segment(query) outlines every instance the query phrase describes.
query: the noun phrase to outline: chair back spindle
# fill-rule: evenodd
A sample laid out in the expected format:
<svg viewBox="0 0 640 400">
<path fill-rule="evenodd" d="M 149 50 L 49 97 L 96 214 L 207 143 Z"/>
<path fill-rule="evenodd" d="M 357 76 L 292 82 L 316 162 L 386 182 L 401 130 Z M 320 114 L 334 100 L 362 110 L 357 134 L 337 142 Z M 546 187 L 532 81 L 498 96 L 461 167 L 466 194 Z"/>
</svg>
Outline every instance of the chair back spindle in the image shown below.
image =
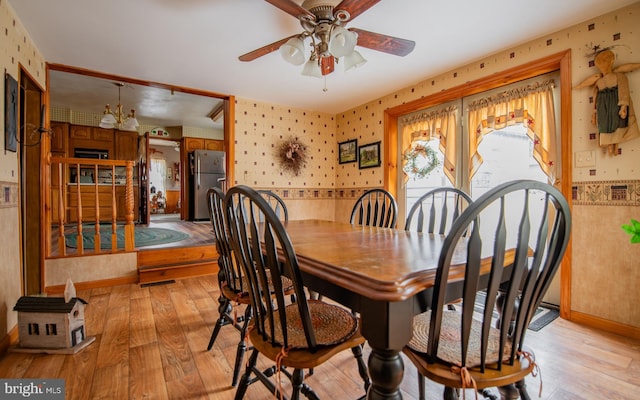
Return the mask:
<svg viewBox="0 0 640 400">
<path fill-rule="evenodd" d="M 356 201 L 351 213 L 350 219 L 350 223 L 359 225 L 395 228 L 397 219 L 398 209 L 397 203 L 393 196 L 387 191 L 383 189 L 371 189 L 362 194 Z"/>
<path fill-rule="evenodd" d="M 424 194 L 414 203 L 407 216 L 404 230 L 410 231 L 422 232 L 434 234 L 446 235 L 449 231 L 453 223 L 458 217 L 463 210 L 467 208 L 472 201 L 471 197 L 462 190 L 455 188 L 441 187 L 430 191 Z"/>
</svg>

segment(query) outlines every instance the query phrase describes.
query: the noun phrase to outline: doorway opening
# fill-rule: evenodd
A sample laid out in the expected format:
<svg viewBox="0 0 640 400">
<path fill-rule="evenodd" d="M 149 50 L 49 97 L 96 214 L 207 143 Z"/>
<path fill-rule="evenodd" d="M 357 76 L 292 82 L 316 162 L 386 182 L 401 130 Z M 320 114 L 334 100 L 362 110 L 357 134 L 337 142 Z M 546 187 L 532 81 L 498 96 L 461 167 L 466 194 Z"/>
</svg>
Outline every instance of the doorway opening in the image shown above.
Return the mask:
<svg viewBox="0 0 640 400">
<path fill-rule="evenodd" d="M 148 208 L 150 212 L 150 222 L 156 223 L 161 222 L 171 222 L 180 221 L 181 203 L 181 185 L 180 176 L 181 164 L 180 142 L 176 140 L 154 138 L 149 140 L 149 185 Z"/>
</svg>

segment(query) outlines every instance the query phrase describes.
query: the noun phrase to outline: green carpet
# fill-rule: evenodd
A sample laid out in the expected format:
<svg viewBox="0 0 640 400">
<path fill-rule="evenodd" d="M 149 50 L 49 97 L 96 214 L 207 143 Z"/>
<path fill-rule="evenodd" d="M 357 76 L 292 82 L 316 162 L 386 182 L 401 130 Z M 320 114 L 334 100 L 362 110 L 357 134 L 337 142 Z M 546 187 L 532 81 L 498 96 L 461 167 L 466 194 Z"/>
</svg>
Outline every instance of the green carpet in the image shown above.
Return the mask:
<svg viewBox="0 0 640 400">
<path fill-rule="evenodd" d="M 164 228 L 142 227 L 135 226 L 135 248 L 169 243 L 184 240 L 190 236 L 186 233 Z M 86 250 L 95 248 L 94 237 L 96 228 L 92 225 L 83 227 L 83 246 Z M 112 230 L 110 225 L 100 226 L 101 249 L 112 249 L 111 236 Z M 117 248 L 124 248 L 124 226 L 118 225 L 116 230 Z M 65 234 L 67 247 L 77 248 L 77 233 Z"/>
</svg>

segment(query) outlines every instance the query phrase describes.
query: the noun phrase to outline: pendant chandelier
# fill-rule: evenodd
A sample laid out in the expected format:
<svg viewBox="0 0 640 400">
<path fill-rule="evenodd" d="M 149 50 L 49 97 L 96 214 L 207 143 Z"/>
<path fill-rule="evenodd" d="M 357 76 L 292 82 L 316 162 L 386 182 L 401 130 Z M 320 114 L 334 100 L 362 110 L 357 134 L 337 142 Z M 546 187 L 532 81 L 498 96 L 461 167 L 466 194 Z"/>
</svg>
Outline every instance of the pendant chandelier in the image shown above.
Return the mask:
<svg viewBox="0 0 640 400">
<path fill-rule="evenodd" d="M 136 131 L 139 124 L 135 116 L 135 109 L 131 109 L 129 114 L 125 115 L 123 111 L 123 107 L 120 100 L 120 93 L 121 89 L 125 84 L 121 82 L 113 82 L 118 88 L 118 103 L 114 113 L 109 104 L 106 104 L 103 117 L 100 122 L 99 126 L 102 128 L 111 129 L 115 128 L 128 131 Z"/>
</svg>

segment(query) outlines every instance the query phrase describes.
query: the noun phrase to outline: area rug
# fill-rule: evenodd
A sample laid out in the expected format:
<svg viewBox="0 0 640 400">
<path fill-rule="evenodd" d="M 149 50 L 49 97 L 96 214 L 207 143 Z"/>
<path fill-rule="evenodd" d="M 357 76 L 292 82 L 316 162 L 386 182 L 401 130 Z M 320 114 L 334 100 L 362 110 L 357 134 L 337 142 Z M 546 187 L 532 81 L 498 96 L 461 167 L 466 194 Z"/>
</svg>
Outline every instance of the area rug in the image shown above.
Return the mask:
<svg viewBox="0 0 640 400">
<path fill-rule="evenodd" d="M 189 238 L 188 234 L 170 229 L 162 228 L 136 226 L 134 232 L 135 248 L 170 243 L 179 241 Z M 111 239 L 112 229 L 110 225 L 100 226 L 100 245 L 101 249 L 112 249 Z M 95 248 L 95 244 L 94 240 L 95 230 L 94 226 L 83 227 L 83 246 L 86 250 Z M 117 248 L 124 248 L 124 225 L 118 225 L 116 230 Z M 77 248 L 77 233 L 71 233 L 65 235 L 67 247 Z"/>
</svg>

